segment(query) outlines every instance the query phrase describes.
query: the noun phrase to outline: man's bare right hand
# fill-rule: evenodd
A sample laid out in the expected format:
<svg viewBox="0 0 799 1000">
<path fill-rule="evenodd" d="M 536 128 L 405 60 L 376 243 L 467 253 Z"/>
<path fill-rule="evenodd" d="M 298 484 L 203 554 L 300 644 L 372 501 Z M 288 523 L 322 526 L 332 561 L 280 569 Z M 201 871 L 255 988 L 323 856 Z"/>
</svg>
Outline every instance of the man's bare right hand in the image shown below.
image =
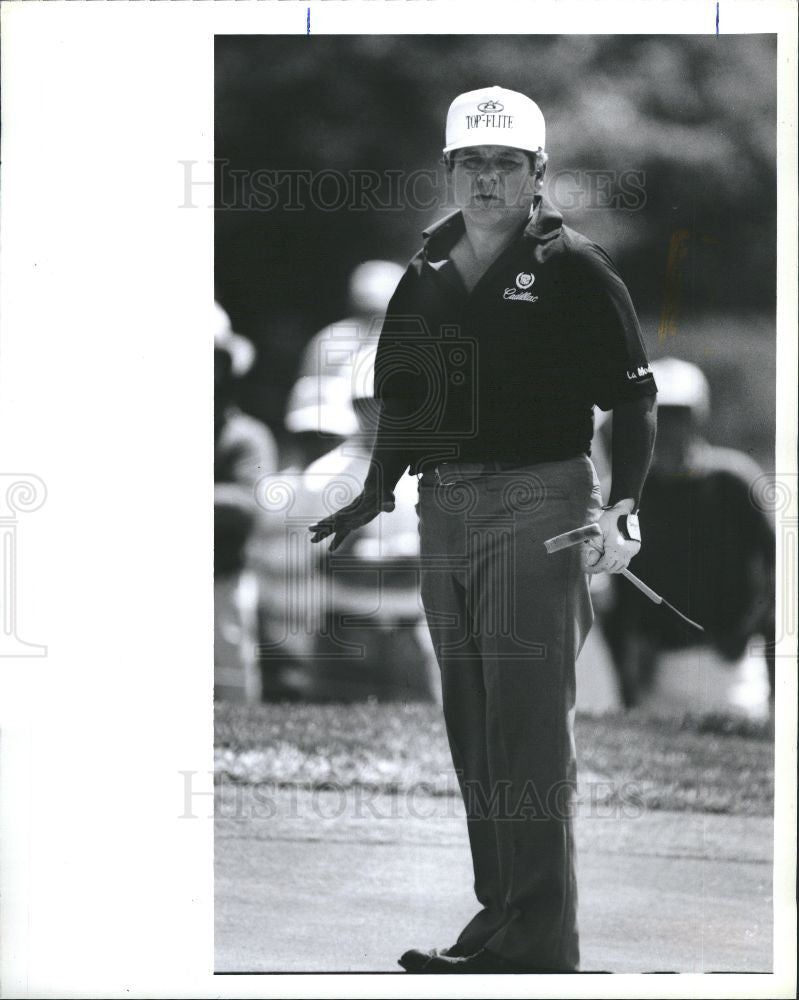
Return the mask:
<svg viewBox="0 0 799 1000">
<path fill-rule="evenodd" d="M 395 508 L 394 494 L 381 494 L 364 491 L 352 502 L 338 511 L 309 526 L 309 530 L 314 533 L 311 539 L 311 543 L 317 543 L 331 535 L 335 535 L 328 551 L 334 552 L 351 532 L 371 521 L 382 512 L 392 512 Z"/>
</svg>

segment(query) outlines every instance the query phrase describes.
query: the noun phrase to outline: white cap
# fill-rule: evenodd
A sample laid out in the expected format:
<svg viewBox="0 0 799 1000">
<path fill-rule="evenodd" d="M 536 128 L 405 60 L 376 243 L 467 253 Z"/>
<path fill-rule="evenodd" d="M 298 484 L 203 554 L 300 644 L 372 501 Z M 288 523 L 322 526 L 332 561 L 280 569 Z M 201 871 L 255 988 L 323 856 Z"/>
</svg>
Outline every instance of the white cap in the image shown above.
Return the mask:
<svg viewBox="0 0 799 1000">
<path fill-rule="evenodd" d="M 690 408 L 703 418 L 708 417 L 710 405 L 710 391 L 707 379 L 699 367 L 692 363 L 674 357 L 667 357 L 652 362 L 651 370 L 656 382 L 658 391 L 657 402 L 659 407 L 673 406 Z"/>
<path fill-rule="evenodd" d="M 301 376 L 292 388 L 287 405 L 285 426 L 291 433 L 312 432 L 319 434 L 325 433 L 345 437 L 354 434 L 358 429 L 357 417 L 352 404 L 350 379 L 343 375 L 329 375 Z"/>
<path fill-rule="evenodd" d="M 303 351 L 298 376 L 288 398 L 284 425 L 292 433 L 309 432 L 334 434 L 345 437 L 355 433 L 358 428 L 357 416 L 352 405 L 351 384 L 351 372 L 354 359 L 364 341 L 365 333 L 362 328 L 369 325 L 355 318 L 328 326 L 316 333 Z"/>
<path fill-rule="evenodd" d="M 494 86 L 460 94 L 451 104 L 447 115 L 445 153 L 462 148 L 484 145 L 499 145 L 534 152 L 545 149 L 545 123 L 543 115 L 536 103 L 521 93 Z"/>
<path fill-rule="evenodd" d="M 351 304 L 357 311 L 365 313 L 384 313 L 395 290 L 405 271 L 399 264 L 383 260 L 369 260 L 356 267 L 349 279 L 349 295 Z"/>
</svg>

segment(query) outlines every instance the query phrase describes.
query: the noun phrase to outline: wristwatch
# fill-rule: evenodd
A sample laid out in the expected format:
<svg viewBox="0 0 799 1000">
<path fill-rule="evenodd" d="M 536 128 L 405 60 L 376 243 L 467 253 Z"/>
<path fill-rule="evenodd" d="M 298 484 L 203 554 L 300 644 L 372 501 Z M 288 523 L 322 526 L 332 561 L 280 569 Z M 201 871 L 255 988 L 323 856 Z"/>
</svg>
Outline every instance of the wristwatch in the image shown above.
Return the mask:
<svg viewBox="0 0 799 1000">
<path fill-rule="evenodd" d="M 621 514 L 618 518 L 617 522 L 619 530 L 624 540 L 641 542 L 640 526 L 638 516 L 638 510 L 635 506 L 635 501 L 629 498 L 633 504 L 633 511 L 628 513 Z M 617 501 L 617 504 L 606 505 L 601 508 L 603 511 L 612 510 L 620 503 L 625 501 Z"/>
</svg>

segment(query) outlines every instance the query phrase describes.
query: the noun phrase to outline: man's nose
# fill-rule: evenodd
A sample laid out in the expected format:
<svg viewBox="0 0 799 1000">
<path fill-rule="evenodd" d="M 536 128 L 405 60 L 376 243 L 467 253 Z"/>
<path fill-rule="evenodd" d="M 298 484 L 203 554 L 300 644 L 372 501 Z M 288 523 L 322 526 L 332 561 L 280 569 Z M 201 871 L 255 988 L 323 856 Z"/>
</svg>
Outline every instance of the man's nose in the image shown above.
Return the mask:
<svg viewBox="0 0 799 1000">
<path fill-rule="evenodd" d="M 496 184 L 498 180 L 498 172 L 493 164 L 484 164 L 479 173 L 478 174 L 478 183 L 482 186 L 492 186 Z"/>
</svg>

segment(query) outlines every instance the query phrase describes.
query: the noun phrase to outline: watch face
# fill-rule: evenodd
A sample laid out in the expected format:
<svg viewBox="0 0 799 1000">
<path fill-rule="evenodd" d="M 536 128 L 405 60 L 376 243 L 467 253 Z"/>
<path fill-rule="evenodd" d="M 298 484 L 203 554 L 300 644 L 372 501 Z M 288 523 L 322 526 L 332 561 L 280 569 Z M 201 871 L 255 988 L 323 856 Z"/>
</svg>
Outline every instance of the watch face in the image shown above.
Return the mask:
<svg viewBox="0 0 799 1000">
<path fill-rule="evenodd" d="M 619 519 L 619 523 L 622 534 L 629 540 L 641 542 L 640 528 L 637 514 L 628 514 Z"/>
</svg>

